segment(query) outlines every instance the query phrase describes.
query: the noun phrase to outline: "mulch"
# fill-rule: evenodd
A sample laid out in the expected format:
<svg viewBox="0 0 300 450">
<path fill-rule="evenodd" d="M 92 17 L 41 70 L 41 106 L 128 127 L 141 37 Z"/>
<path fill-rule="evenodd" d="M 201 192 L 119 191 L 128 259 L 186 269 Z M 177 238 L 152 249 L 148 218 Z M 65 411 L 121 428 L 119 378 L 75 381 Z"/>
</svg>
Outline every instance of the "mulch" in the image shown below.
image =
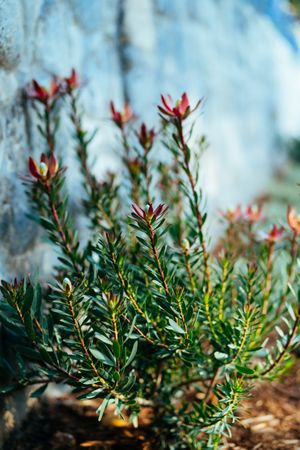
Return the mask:
<svg viewBox="0 0 300 450">
<path fill-rule="evenodd" d="M 95 414 L 96 406 L 95 401 L 76 402 L 73 398 L 66 396 L 59 399 L 44 399 L 38 406 L 33 409 L 20 430 L 14 433 L 6 444 L 3 450 L 128 450 L 157 450 L 157 446 L 151 444 L 151 436 L 147 427 L 147 418 L 149 414 L 145 414 L 142 428 L 136 430 L 128 426 L 126 422 L 115 417 L 112 412 L 106 415 L 103 421 L 99 423 Z M 232 436 L 226 439 L 225 449 L 242 450 L 300 450 L 300 360 L 298 359 L 290 373 L 281 380 L 270 383 L 265 382 L 257 385 L 251 396 L 244 401 L 239 413 L 240 418 L 232 430 Z"/>
</svg>

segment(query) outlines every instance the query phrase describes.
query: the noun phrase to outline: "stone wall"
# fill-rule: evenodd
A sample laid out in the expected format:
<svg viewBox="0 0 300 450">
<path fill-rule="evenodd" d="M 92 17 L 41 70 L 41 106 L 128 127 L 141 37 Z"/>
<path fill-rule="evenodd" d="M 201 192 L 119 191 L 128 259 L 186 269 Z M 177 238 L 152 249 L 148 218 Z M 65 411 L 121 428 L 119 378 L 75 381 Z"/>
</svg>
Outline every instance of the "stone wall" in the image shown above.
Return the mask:
<svg viewBox="0 0 300 450">
<path fill-rule="evenodd" d="M 214 208 L 247 201 L 263 190 L 275 164 L 280 141 L 284 138 L 299 133 L 299 91 L 294 80 L 299 80 L 299 55 L 278 24 L 289 26 L 280 11 L 274 10 L 275 1 L 235 0 L 0 0 L 0 277 L 19 275 L 26 271 L 46 271 L 50 261 L 46 249 L 35 226 L 26 218 L 27 204 L 22 185 L 16 174 L 25 172 L 28 154 L 42 151 L 36 134 L 32 114 L 22 95 L 23 88 L 33 77 L 47 84 L 52 74 L 68 75 L 72 66 L 76 68 L 86 82 L 83 99 L 87 115 L 86 124 L 88 128 L 99 127 L 100 131 L 94 145 L 95 171 L 100 175 L 109 167 L 118 167 L 118 160 L 112 155 L 111 146 L 115 145 L 114 134 L 108 120 L 108 102 L 112 97 L 120 107 L 126 98 L 131 102 L 135 111 L 153 123 L 156 119 L 154 113 L 160 92 L 170 93 L 175 97 L 187 89 L 192 102 L 204 95 L 206 100 L 205 113 L 199 119 L 198 132 L 205 132 L 211 145 L 206 154 L 202 179 L 205 184 L 209 207 Z M 64 157 L 69 167 L 75 167 L 68 139 L 64 138 Z M 72 174 L 67 180 L 72 189 L 78 185 L 78 179 Z M 13 399 L 8 399 L 9 410 L 14 410 Z"/>
</svg>

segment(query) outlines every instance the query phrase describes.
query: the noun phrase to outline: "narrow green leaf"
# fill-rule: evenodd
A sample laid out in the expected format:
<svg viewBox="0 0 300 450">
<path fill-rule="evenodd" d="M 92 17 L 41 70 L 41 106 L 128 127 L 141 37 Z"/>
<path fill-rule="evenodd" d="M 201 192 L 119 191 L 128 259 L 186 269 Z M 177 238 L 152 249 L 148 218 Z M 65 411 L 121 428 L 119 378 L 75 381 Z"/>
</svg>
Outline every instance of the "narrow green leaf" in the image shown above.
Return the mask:
<svg viewBox="0 0 300 450">
<path fill-rule="evenodd" d="M 236 369 L 239 373 L 247 375 L 253 375 L 255 372 L 256 371 L 248 367 L 240 366 L 236 365 L 238 366 L 235 366 Z"/>
<path fill-rule="evenodd" d="M 90 351 L 93 356 L 98 360 L 102 362 L 104 364 L 108 365 L 112 367 L 115 367 L 115 362 L 113 361 L 101 352 L 98 350 L 94 348 L 91 348 Z"/>
<path fill-rule="evenodd" d="M 171 327 L 176 333 L 183 334 L 185 333 L 183 329 L 172 319 L 168 319 L 169 323 Z"/>
<path fill-rule="evenodd" d="M 138 347 L 138 341 L 135 341 L 133 345 L 131 353 L 125 364 L 124 368 L 128 367 L 134 359 L 136 355 Z"/>
<path fill-rule="evenodd" d="M 221 361 L 227 359 L 229 355 L 225 353 L 217 351 L 215 353 L 214 351 L 214 356 L 216 359 Z"/>
<path fill-rule="evenodd" d="M 46 384 L 44 384 L 37 389 L 31 393 L 30 397 L 34 398 L 38 398 L 46 391 L 48 384 L 47 382 Z"/>
</svg>

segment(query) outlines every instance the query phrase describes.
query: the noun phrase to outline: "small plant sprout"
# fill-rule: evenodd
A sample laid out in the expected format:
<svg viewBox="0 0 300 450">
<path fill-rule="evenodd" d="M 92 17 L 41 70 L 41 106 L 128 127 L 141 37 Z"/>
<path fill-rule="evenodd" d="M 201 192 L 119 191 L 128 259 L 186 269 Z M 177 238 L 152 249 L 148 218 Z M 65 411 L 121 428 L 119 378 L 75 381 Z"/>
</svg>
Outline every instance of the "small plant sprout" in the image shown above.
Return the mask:
<svg viewBox="0 0 300 450">
<path fill-rule="evenodd" d="M 136 126 L 133 113 L 128 104 L 120 112 L 110 103 L 111 119 L 120 137 L 120 159 L 125 167 L 121 177 L 111 173 L 100 179 L 90 166 L 89 152 L 95 132 L 84 129 L 80 95 L 82 84 L 74 69 L 68 77 L 53 79 L 49 89 L 33 81 L 27 93 L 37 116 L 37 126 L 44 139 L 41 157 L 28 160 L 29 177 L 23 178 L 31 205 L 30 215 L 43 229 L 57 251 L 57 259 L 49 285 L 28 279 L 1 282 L 0 322 L 13 338 L 10 345 L 15 361 L 7 355 L 0 362 L 2 368 L 8 372 L 11 382 L 2 387 L 2 393 L 36 384 L 35 396 L 42 394 L 52 382 L 68 385 L 79 399 L 95 399 L 99 406 L 97 411 L 100 421 L 108 407 L 115 407 L 115 413 L 138 426 L 140 414 L 150 410 L 151 449 L 220 449 L 237 417 L 241 400 L 249 394 L 256 380 L 272 380 L 288 369 L 293 361 L 293 352 L 299 341 L 300 304 L 297 291 L 299 283 L 299 215 L 288 207 L 287 226 L 270 225 L 260 206 L 237 207 L 221 213 L 225 233 L 214 246 L 210 245 L 203 194 L 199 183 L 197 161 L 203 147 L 191 146 L 193 113 L 201 101 L 192 108 L 186 93 L 175 103 L 163 95 L 158 110 L 163 125 L 159 132 L 143 122 Z M 57 155 L 60 136 L 59 117 L 62 107 L 67 114 L 83 186 L 82 210 L 90 226 L 89 238 L 81 239 L 69 203 L 65 180 L 64 153 Z M 162 152 L 168 152 L 168 163 L 157 162 Z"/>
</svg>

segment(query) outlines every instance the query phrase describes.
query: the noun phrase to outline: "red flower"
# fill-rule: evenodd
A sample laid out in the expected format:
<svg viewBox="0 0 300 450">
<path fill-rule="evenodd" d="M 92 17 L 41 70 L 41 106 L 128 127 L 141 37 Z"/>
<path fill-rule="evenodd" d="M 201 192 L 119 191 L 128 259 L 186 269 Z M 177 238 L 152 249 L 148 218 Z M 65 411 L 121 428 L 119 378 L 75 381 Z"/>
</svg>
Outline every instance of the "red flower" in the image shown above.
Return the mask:
<svg viewBox="0 0 300 450">
<path fill-rule="evenodd" d="M 201 102 L 201 100 L 199 100 L 195 107 L 191 111 L 188 97 L 186 93 L 183 93 L 180 100 L 176 102 L 175 106 L 169 105 L 172 100 L 170 96 L 168 96 L 168 102 L 162 94 L 161 98 L 163 105 L 163 107 L 159 105 L 158 106 L 159 111 L 164 115 L 168 117 L 172 117 L 181 120 L 183 120 L 188 117 L 191 113 L 197 109 Z"/>
<path fill-rule="evenodd" d="M 284 232 L 284 228 L 282 227 L 278 228 L 276 224 L 275 224 L 269 232 L 264 236 L 265 240 L 271 243 L 275 243 L 276 242 L 282 238 Z"/>
<path fill-rule="evenodd" d="M 291 208 L 291 206 L 288 206 L 287 213 L 287 220 L 290 227 L 296 234 L 300 234 L 300 215 L 298 215 L 295 209 Z"/>
<path fill-rule="evenodd" d="M 234 209 L 230 209 L 232 208 L 227 209 L 227 211 L 219 211 L 223 218 L 225 218 L 228 222 L 233 223 L 237 221 L 242 218 L 243 215 L 242 212 L 240 205 L 239 205 Z"/>
<path fill-rule="evenodd" d="M 77 73 L 74 68 L 73 68 L 69 77 L 65 77 L 64 80 L 66 88 L 67 91 L 70 92 L 79 87 L 80 85 L 79 78 Z"/>
<path fill-rule="evenodd" d="M 116 110 L 113 102 L 111 100 L 110 104 L 111 116 L 112 121 L 121 129 L 123 128 L 124 124 L 128 122 L 133 118 L 133 114 L 128 104 L 127 103 L 125 104 L 123 112 L 118 111 Z"/>
<path fill-rule="evenodd" d="M 58 163 L 56 158 L 54 154 L 51 155 L 49 160 L 43 152 L 40 158 L 40 164 L 37 163 L 33 158 L 29 157 L 28 164 L 29 171 L 32 176 L 38 180 L 45 182 L 51 179 L 57 174 L 58 170 Z"/>
<path fill-rule="evenodd" d="M 139 207 L 138 205 L 134 204 L 132 206 L 133 211 L 132 216 L 136 219 L 141 219 L 149 223 L 150 222 L 151 223 L 155 221 L 158 217 L 162 217 L 164 215 L 168 208 L 169 207 L 163 204 L 159 204 L 154 210 L 152 203 L 149 203 L 147 209 L 145 210 Z"/>
<path fill-rule="evenodd" d="M 36 80 L 32 80 L 32 84 L 27 90 L 27 96 L 32 99 L 40 102 L 46 106 L 50 106 L 57 98 L 61 90 L 62 85 L 60 80 L 54 76 L 48 89 L 40 85 Z"/>
<path fill-rule="evenodd" d="M 244 215 L 245 219 L 253 223 L 257 222 L 262 219 L 262 206 L 261 206 L 252 205 L 248 206 Z"/>
<path fill-rule="evenodd" d="M 148 129 L 147 128 L 144 122 L 143 124 L 142 122 L 139 132 L 137 133 L 136 134 L 138 138 L 139 142 L 147 154 L 147 152 L 149 152 L 152 147 L 154 139 L 156 135 L 154 128 Z"/>
</svg>

